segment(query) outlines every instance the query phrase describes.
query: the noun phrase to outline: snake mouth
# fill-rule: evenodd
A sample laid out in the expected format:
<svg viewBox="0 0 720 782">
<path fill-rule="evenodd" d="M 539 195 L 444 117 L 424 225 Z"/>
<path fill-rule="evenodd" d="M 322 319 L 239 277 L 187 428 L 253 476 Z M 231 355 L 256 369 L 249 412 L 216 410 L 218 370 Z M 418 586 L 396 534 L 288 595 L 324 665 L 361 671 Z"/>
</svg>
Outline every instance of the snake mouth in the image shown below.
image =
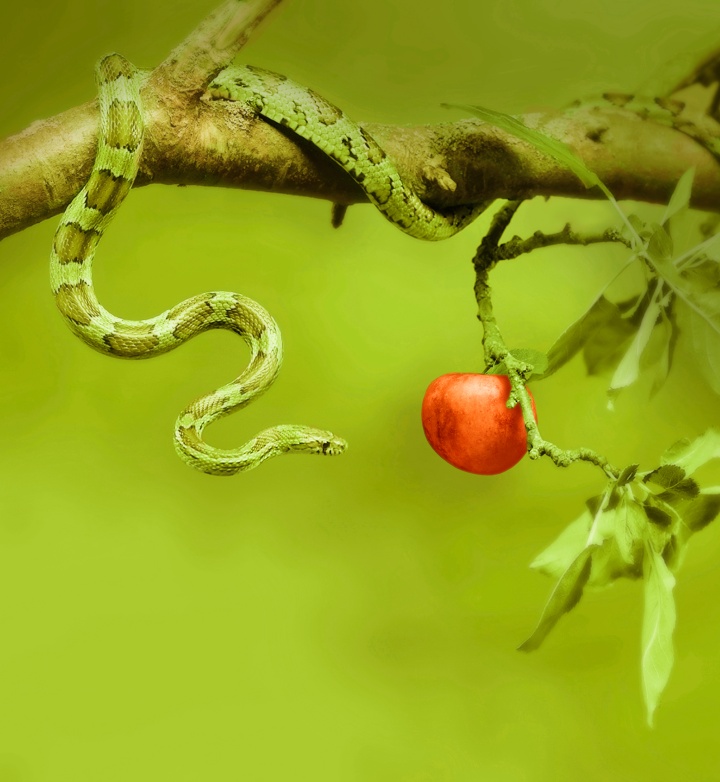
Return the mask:
<svg viewBox="0 0 720 782">
<path fill-rule="evenodd" d="M 336 455 L 341 453 L 347 448 L 347 442 L 338 438 L 331 440 L 327 440 L 322 443 L 321 449 L 322 455 Z"/>
</svg>

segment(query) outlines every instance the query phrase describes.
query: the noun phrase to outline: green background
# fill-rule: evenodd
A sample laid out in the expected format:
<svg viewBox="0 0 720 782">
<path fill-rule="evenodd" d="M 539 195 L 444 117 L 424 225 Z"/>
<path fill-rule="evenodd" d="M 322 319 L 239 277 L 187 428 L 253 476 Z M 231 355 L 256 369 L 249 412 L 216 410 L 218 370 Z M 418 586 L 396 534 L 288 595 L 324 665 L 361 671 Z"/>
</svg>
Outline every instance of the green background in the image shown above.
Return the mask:
<svg viewBox="0 0 720 782">
<path fill-rule="evenodd" d="M 233 336 L 215 332 L 150 363 L 114 361 L 88 350 L 64 325 L 48 292 L 48 254 L 57 218 L 9 238 L 0 245 L 0 781 L 195 780 L 418 782 L 717 779 L 720 682 L 719 531 L 711 526 L 692 546 L 677 584 L 676 665 L 652 731 L 645 726 L 638 670 L 642 589 L 626 582 L 587 597 L 535 654 L 514 651 L 533 628 L 552 583 L 526 567 L 602 486 L 602 476 L 586 464 L 563 470 L 526 460 L 504 475 L 488 479 L 456 471 L 433 454 L 424 439 L 418 416 L 425 387 L 438 374 L 482 368 L 470 262 L 481 224 L 442 244 L 422 244 L 399 233 L 368 206 L 353 207 L 340 231 L 331 230 L 327 202 L 225 189 L 155 187 L 133 191 L 102 243 L 95 268 L 99 297 L 117 315 L 146 318 L 201 290 L 234 289 L 263 302 L 283 329 L 287 357 L 278 382 L 263 400 L 212 428 L 211 441 L 229 448 L 267 425 L 295 422 L 329 428 L 351 441 L 347 454 L 334 459 L 283 457 L 235 478 L 211 478 L 186 468 L 174 454 L 170 437 L 176 413 L 194 396 L 237 375 L 248 355 Z M 439 108 L 442 101 L 476 102 L 508 113 L 561 104 L 606 89 L 631 89 L 717 24 L 717 0 L 648 1 L 498 0 L 453 3 L 294 1 L 275 14 L 242 59 L 285 73 L 325 94 L 359 120 L 407 123 L 447 121 L 461 116 Z M 143 68 L 153 66 L 213 8 L 213 0 L 168 2 L 42 2 L 5 9 L 0 55 L 2 131 L 5 135 L 92 97 L 94 60 L 115 49 Z M 667 386 L 648 404 L 646 382 L 621 396 L 614 414 L 605 409 L 606 378 L 585 379 L 580 360 L 533 388 L 544 436 L 564 446 L 591 445 L 620 465 L 638 461 L 651 468 L 667 444 L 720 423 L 716 398 L 682 356 Z M 624 257 L 617 249 L 598 247 L 580 251 L 546 250 L 503 266 L 494 274 L 498 316 L 510 344 L 543 349 L 582 310 Z M 607 205 L 538 200 L 525 209 L 518 230 L 557 229 L 569 218 L 582 227 L 600 227 L 612 215 Z"/>
</svg>

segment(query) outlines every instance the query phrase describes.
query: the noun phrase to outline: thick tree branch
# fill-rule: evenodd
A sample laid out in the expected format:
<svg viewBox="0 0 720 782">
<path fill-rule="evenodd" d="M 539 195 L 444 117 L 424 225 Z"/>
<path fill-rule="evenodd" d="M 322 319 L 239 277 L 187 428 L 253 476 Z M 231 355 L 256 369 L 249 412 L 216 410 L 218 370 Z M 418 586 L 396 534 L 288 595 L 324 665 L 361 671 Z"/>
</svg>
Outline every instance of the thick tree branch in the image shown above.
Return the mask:
<svg viewBox="0 0 720 782">
<path fill-rule="evenodd" d="M 251 114 L 233 102 L 206 100 L 202 89 L 229 62 L 253 29 L 280 0 L 227 0 L 149 76 L 143 93 L 150 120 L 137 186 L 152 183 L 235 187 L 310 196 L 342 204 L 365 202 L 363 191 L 324 154 L 307 143 Z M 473 119 L 433 126 L 404 127 L 368 124 L 364 126 L 395 160 L 404 179 L 415 185 L 425 201 L 439 208 L 497 198 L 523 199 L 536 195 L 599 198 L 600 193 L 586 190 L 574 175 L 527 144 L 495 128 Z M 523 121 L 568 144 L 619 198 L 665 203 L 682 173 L 693 165 L 697 168 L 692 204 L 698 208 L 720 212 L 720 166 L 710 153 L 686 135 L 616 107 L 526 115 Z M 98 122 L 97 103 L 91 102 L 35 124 L 0 143 L 0 239 L 63 211 L 89 175 L 94 157 Z M 714 136 L 720 136 L 720 126 L 699 110 L 696 119 Z"/>
</svg>

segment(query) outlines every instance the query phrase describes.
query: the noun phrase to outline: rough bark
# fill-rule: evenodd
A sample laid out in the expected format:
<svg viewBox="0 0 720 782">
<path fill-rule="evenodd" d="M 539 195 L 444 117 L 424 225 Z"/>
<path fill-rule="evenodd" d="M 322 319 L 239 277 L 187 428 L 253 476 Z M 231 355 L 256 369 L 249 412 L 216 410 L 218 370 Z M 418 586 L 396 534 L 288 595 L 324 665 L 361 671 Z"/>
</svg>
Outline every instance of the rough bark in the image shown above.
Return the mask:
<svg viewBox="0 0 720 782">
<path fill-rule="evenodd" d="M 361 188 L 319 150 L 230 102 L 206 100 L 203 90 L 215 75 L 229 64 L 255 27 L 282 0 L 227 0 L 149 75 L 143 92 L 149 120 L 138 185 L 159 184 L 237 187 L 322 198 L 344 205 L 366 201 Z M 433 206 L 444 207 L 496 198 L 519 199 L 536 195 L 602 198 L 596 190 L 587 191 L 573 174 L 529 145 L 500 130 L 476 120 L 461 120 L 440 125 L 411 127 L 368 124 L 364 126 L 396 162 L 402 176 Z M 691 166 L 697 167 L 692 204 L 701 209 L 720 212 L 720 165 L 708 151 L 683 133 L 619 108 L 609 106 L 572 112 L 557 111 L 523 116 L 523 121 L 568 144 L 620 199 L 665 203 L 680 175 Z M 0 239 L 63 211 L 88 177 L 92 167 L 98 128 L 98 109 L 93 101 L 32 125 L 0 143 Z M 678 87 L 692 89 L 709 82 L 718 57 L 705 62 L 694 80 L 687 77 Z M 699 107 L 696 120 L 720 137 L 720 126 Z"/>
</svg>

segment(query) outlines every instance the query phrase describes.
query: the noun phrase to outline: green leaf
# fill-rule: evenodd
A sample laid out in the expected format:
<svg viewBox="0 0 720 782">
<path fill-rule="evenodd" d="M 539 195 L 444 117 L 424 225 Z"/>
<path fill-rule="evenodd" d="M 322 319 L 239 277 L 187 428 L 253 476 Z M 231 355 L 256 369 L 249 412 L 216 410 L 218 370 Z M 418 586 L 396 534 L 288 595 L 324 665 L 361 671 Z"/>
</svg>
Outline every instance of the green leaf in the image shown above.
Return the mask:
<svg viewBox="0 0 720 782">
<path fill-rule="evenodd" d="M 618 487 L 622 487 L 629 483 L 633 481 L 637 473 L 638 468 L 640 464 L 632 464 L 622 470 L 617 480 Z"/>
<path fill-rule="evenodd" d="M 715 392 L 720 394 L 720 288 L 717 284 L 718 272 L 711 266 L 701 262 L 696 269 L 690 265 L 693 255 L 692 251 L 674 262 L 659 252 L 652 255 L 648 249 L 648 259 L 657 273 L 673 291 L 682 304 L 681 311 L 686 321 L 685 329 L 700 360 L 700 364 Z M 691 259 L 680 272 L 682 258 Z M 706 242 L 694 249 L 707 247 Z"/>
<path fill-rule="evenodd" d="M 667 206 L 662 221 L 664 226 L 671 218 L 689 206 L 695 172 L 695 168 L 691 167 L 680 177 Z"/>
<path fill-rule="evenodd" d="M 497 363 L 490 366 L 486 366 L 483 373 L 490 375 L 507 375 L 508 373 L 507 367 L 504 361 L 501 361 Z"/>
<path fill-rule="evenodd" d="M 696 532 L 701 530 L 715 519 L 720 513 L 720 487 L 705 490 L 698 495 L 682 512 L 682 517 L 684 522 L 692 533 Z"/>
<path fill-rule="evenodd" d="M 705 254 L 709 254 L 717 260 L 718 259 L 709 252 L 712 251 L 717 251 L 720 247 L 720 232 L 717 232 L 708 236 L 704 241 L 690 249 L 678 260 L 680 261 L 684 261 L 685 257 L 691 257 Z M 715 228 L 718 227 L 716 223 Z"/>
<path fill-rule="evenodd" d="M 509 351 L 510 355 L 515 359 L 531 366 L 532 370 L 526 377 L 526 381 L 533 379 L 542 379 L 545 375 L 548 364 L 548 359 L 546 355 L 540 351 L 528 348 L 517 348 Z M 486 374 L 499 375 L 508 374 L 507 362 L 504 360 L 485 369 Z"/>
<path fill-rule="evenodd" d="M 598 545 L 591 545 L 582 550 L 563 574 L 555 586 L 547 602 L 540 620 L 532 635 L 518 649 L 522 651 L 531 651 L 537 649 L 562 616 L 574 608 L 582 597 L 583 591 L 591 572 L 592 556 L 597 549 Z"/>
<path fill-rule="evenodd" d="M 644 511 L 648 519 L 654 524 L 662 528 L 667 528 L 671 525 L 673 518 L 669 513 L 653 504 L 645 503 L 643 506 Z"/>
<path fill-rule="evenodd" d="M 659 252 L 652 255 L 648 252 L 648 258 L 658 276 L 668 283 L 679 295 L 682 295 L 686 286 L 685 282 L 674 262 L 670 256 L 664 256 Z"/>
<path fill-rule="evenodd" d="M 687 540 L 690 535 L 671 535 L 669 540 L 666 544 L 662 551 L 662 557 L 671 572 L 675 573 L 679 570 L 685 555 L 687 548 Z"/>
<path fill-rule="evenodd" d="M 593 525 L 588 542 L 590 543 L 601 542 L 610 538 L 614 537 L 616 526 L 616 509 L 617 503 L 611 508 L 609 507 L 610 503 L 606 501 L 601 511 L 597 513 L 593 521 Z"/>
<path fill-rule="evenodd" d="M 538 350 L 526 348 L 519 348 L 510 350 L 510 354 L 516 359 L 532 366 L 534 372 L 528 377 L 543 376 L 548 367 L 548 358 L 546 354 Z"/>
<path fill-rule="evenodd" d="M 672 640 L 676 616 L 673 594 L 675 579 L 660 554 L 649 546 L 645 558 L 645 601 L 642 634 L 642 671 L 643 687 L 648 723 L 652 727 L 655 710 L 660 696 L 666 685 L 673 666 L 674 656 Z"/>
<path fill-rule="evenodd" d="M 631 340 L 637 331 L 647 303 L 639 304 L 643 300 L 639 297 L 634 297 L 627 301 L 616 304 L 610 304 L 614 309 L 614 314 L 604 324 L 600 324 L 588 338 L 583 351 L 583 357 L 588 375 L 597 375 L 615 368 L 626 351 Z M 626 312 L 634 308 L 639 317 L 637 319 Z M 638 307 L 643 308 L 641 313 Z"/>
<path fill-rule="evenodd" d="M 671 303 L 662 310 L 661 317 L 653 333 L 653 337 L 657 337 L 657 347 L 654 362 L 656 369 L 650 396 L 654 396 L 664 384 L 669 374 L 671 368 L 679 331 Z"/>
<path fill-rule="evenodd" d="M 616 536 L 619 552 L 624 562 L 634 568 L 639 568 L 642 562 L 643 545 L 646 526 L 645 515 L 641 506 L 632 496 L 626 492 L 616 512 L 617 523 L 616 528 Z"/>
<path fill-rule="evenodd" d="M 685 306 L 681 307 L 681 313 L 683 328 L 697 360 L 699 368 L 710 386 L 716 393 L 720 395 L 720 314 L 716 316 L 711 315 L 711 309 L 717 307 L 720 313 L 720 291 L 704 294 L 700 298 L 705 311 L 701 313 L 693 309 L 684 302 Z"/>
<path fill-rule="evenodd" d="M 612 536 L 599 543 L 597 551 L 593 555 L 590 575 L 587 584 L 587 588 L 602 589 L 626 574 L 627 568 L 619 552 L 617 542 Z"/>
<path fill-rule="evenodd" d="M 657 498 L 665 502 L 675 503 L 684 500 L 691 499 L 697 496 L 699 492 L 699 486 L 692 478 L 686 477 L 685 469 L 675 464 L 665 464 L 644 475 L 643 479 L 644 483 L 650 483 L 663 489 L 663 491 L 656 494 Z"/>
<path fill-rule="evenodd" d="M 633 341 L 618 365 L 611 381 L 608 391 L 608 405 L 612 410 L 612 404 L 614 399 L 622 389 L 628 387 L 636 381 L 639 375 L 641 357 L 647 346 L 654 328 L 661 314 L 660 304 L 654 298 L 649 304 L 643 316 L 642 321 Z"/>
<path fill-rule="evenodd" d="M 689 290 L 696 294 L 701 294 L 715 290 L 720 286 L 720 264 L 716 259 L 710 258 L 704 253 L 700 253 L 687 262 L 683 267 L 681 273 Z"/>
<path fill-rule="evenodd" d="M 554 541 L 533 560 L 530 567 L 554 578 L 559 579 L 585 547 L 592 519 L 586 510 L 576 519 L 566 527 Z"/>
<path fill-rule="evenodd" d="M 627 216 L 628 223 L 631 225 L 640 238 L 647 239 L 651 233 L 647 227 L 647 223 L 634 213 Z"/>
<path fill-rule="evenodd" d="M 564 365 L 580 350 L 585 346 L 585 364 L 589 374 L 596 374 L 601 361 L 606 360 L 609 353 L 628 341 L 635 329 L 631 322 L 624 319 L 618 306 L 609 301 L 603 296 L 599 296 L 590 306 L 588 310 L 564 331 L 558 338 L 548 352 L 548 366 L 542 377 L 549 377 Z"/>
<path fill-rule="evenodd" d="M 673 255 L 673 242 L 668 232 L 663 226 L 654 223 L 648 224 L 652 229 L 652 233 L 648 239 L 647 247 L 647 251 L 651 259 L 661 262 L 669 261 Z"/>
<path fill-rule="evenodd" d="M 643 481 L 653 483 L 665 489 L 673 487 L 682 481 L 686 476 L 685 470 L 681 467 L 675 464 L 664 464 L 648 473 L 643 477 Z"/>
<path fill-rule="evenodd" d="M 516 117 L 479 106 L 452 104 L 441 104 L 446 108 L 456 108 L 475 115 L 482 120 L 499 128 L 530 144 L 573 172 L 587 188 L 597 186 L 612 199 L 611 195 L 597 175 L 589 169 L 585 165 L 566 144 L 528 127 Z"/>
<path fill-rule="evenodd" d="M 598 513 L 602 505 L 606 500 L 607 495 L 605 493 L 603 494 L 594 496 L 586 500 L 586 506 L 591 515 L 591 523 Z"/>
<path fill-rule="evenodd" d="M 678 441 L 665 452 L 661 460 L 662 464 L 674 464 L 683 468 L 688 476 L 707 462 L 720 457 L 720 431 L 712 428 L 699 437 L 692 441 L 685 439 Z"/>
<path fill-rule="evenodd" d="M 659 499 L 674 506 L 683 501 L 695 498 L 700 492 L 699 486 L 693 478 L 686 478 L 673 487 L 657 495 Z"/>
<path fill-rule="evenodd" d="M 640 507 L 626 489 L 616 495 L 620 498 L 612 509 L 606 509 L 596 517 L 597 521 L 594 531 L 593 542 L 602 539 L 599 550 L 592 556 L 592 567 L 588 585 L 595 588 L 605 587 L 621 577 L 638 578 L 642 575 L 642 555 L 647 520 Z"/>
<path fill-rule="evenodd" d="M 642 576 L 646 541 L 651 541 L 656 550 L 661 551 L 672 541 L 673 522 L 679 521 L 679 516 L 670 507 L 666 513 L 664 503 L 642 503 L 636 499 L 629 487 L 623 488 L 614 487 L 605 492 L 605 497 L 618 497 L 617 501 L 604 503 L 602 511 L 597 510 L 588 541 L 599 545 L 599 549 L 592 555 L 592 567 L 587 587 L 603 588 L 619 578 L 637 579 Z"/>
</svg>

